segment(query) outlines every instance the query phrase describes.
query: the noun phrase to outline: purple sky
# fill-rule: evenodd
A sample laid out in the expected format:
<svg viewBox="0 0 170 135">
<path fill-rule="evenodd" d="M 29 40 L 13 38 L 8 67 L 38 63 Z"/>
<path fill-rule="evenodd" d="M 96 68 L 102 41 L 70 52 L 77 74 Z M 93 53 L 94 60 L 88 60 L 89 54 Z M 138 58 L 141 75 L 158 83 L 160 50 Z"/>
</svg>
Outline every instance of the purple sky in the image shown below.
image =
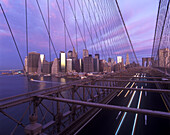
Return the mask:
<svg viewBox="0 0 170 135">
<path fill-rule="evenodd" d="M 140 63 L 142 57 L 147 57 L 151 55 L 154 33 L 157 12 L 159 0 L 144 0 L 140 1 L 134 0 L 118 0 L 120 8 L 122 12 L 129 33 L 137 56 Z M 41 17 L 35 0 L 28 0 L 28 16 L 29 38 L 29 52 L 34 51 L 45 54 L 47 60 L 49 60 L 48 47 L 48 35 Z M 3 7 L 7 16 L 15 37 L 23 60 L 26 55 L 25 34 L 25 15 L 24 0 L 0 0 Z M 122 40 L 124 39 L 124 35 L 122 31 L 121 26 L 119 26 L 119 20 L 117 17 L 114 22 L 118 26 L 114 29 L 113 23 L 111 19 L 112 15 L 109 9 L 110 9 L 114 12 L 116 10 L 112 4 L 112 0 L 110 0 L 108 9 L 105 11 L 107 15 L 108 24 L 101 23 L 100 18 L 97 18 L 97 24 L 94 17 L 92 17 L 92 22 L 97 28 L 98 24 L 102 31 L 102 27 L 108 28 L 111 32 L 107 32 L 101 36 L 99 34 L 100 40 L 105 40 L 101 42 L 104 49 L 104 43 L 108 44 L 111 38 L 117 46 L 110 44 L 107 47 L 108 53 L 111 56 L 112 51 L 111 48 L 115 50 L 114 55 L 121 55 L 121 51 L 128 52 L 129 50 L 127 43 L 127 40 Z M 0 70 L 7 69 L 13 69 L 22 68 L 22 66 L 7 26 L 1 10 L 0 11 Z M 50 12 L 51 34 L 52 39 L 55 45 L 58 54 L 61 50 L 65 50 L 64 42 L 63 25 L 62 19 L 56 4 L 55 0 L 50 0 Z M 74 16 L 69 5 L 68 1 L 65 2 L 66 10 L 65 15 L 66 19 L 66 23 L 73 43 L 76 49 L 76 45 L 75 23 Z M 92 30 L 92 36 L 94 40 L 94 44 L 92 49 L 90 37 L 86 28 L 85 35 L 87 47 L 90 51 L 90 53 L 97 53 L 101 53 L 101 50 L 99 48 L 99 43 L 96 37 L 94 30 Z M 76 3 L 76 8 L 77 12 L 76 16 L 81 30 L 83 33 L 83 24 L 81 11 L 78 7 L 78 3 Z M 80 33 L 77 28 L 78 49 L 80 56 L 84 47 L 83 40 Z M 40 5 L 42 9 L 46 22 L 47 20 L 47 4 L 46 0 L 39 0 Z M 73 49 L 67 33 L 67 50 Z M 85 12 L 85 18 L 89 20 L 88 12 Z M 83 10 L 87 11 L 84 2 Z M 55 56 L 52 49 L 52 60 Z M 119 48 L 119 41 L 121 40 L 121 48 Z M 61 0 L 59 5 L 62 6 Z M 100 29 L 97 29 L 98 34 Z M 105 56 L 107 53 L 107 51 L 105 51 Z M 73 5 L 73 0 L 71 0 Z"/>
</svg>

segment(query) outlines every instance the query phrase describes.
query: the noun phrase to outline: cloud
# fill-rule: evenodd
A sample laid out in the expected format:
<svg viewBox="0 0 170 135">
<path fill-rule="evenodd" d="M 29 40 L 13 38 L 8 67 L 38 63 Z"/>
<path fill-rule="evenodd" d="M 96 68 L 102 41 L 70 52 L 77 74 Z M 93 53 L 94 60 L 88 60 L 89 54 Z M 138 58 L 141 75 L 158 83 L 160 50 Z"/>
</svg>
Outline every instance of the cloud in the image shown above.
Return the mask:
<svg viewBox="0 0 170 135">
<path fill-rule="evenodd" d="M 0 38 L 3 38 L 1 36 L 10 36 L 10 33 L 8 31 L 1 29 L 0 28 Z"/>
<path fill-rule="evenodd" d="M 118 14 L 117 9 L 114 5 L 110 4 L 109 7 L 112 10 L 106 10 L 107 17 L 100 13 L 96 12 L 96 16 L 100 15 L 100 18 L 97 17 L 97 21 L 95 21 L 94 14 L 91 14 L 92 19 L 94 26 L 90 27 L 89 16 L 86 7 L 84 7 L 84 11 L 86 11 L 85 16 L 87 22 L 87 26 L 85 24 L 85 40 L 88 48 L 91 53 L 94 46 L 98 52 L 101 52 L 101 46 L 105 52 L 109 51 L 109 53 L 114 52 L 117 54 L 121 53 L 122 55 L 127 52 L 131 50 L 128 40 L 123 28 L 120 17 Z M 130 1 L 123 0 L 119 2 L 119 3 L 126 25 L 136 52 L 139 57 L 142 53 L 152 49 L 152 41 L 153 36 L 156 17 L 156 10 L 155 5 L 153 0 L 148 1 L 146 0 L 142 1 L 128 0 Z M 35 0 L 28 0 L 28 27 L 29 47 L 29 51 L 40 51 L 41 53 L 48 54 L 48 41 L 49 43 L 48 35 L 37 5 Z M 24 59 L 26 50 L 25 39 L 25 5 L 24 1 L 20 0 L 14 1 L 5 0 L 1 0 L 3 6 L 10 23 L 12 29 L 20 50 L 23 51 L 22 56 Z M 65 50 L 64 40 L 64 25 L 55 0 L 50 0 L 50 21 L 51 31 L 50 29 L 52 39 L 58 53 L 61 50 Z M 71 37 L 71 39 L 75 47 L 76 43 L 75 20 L 68 1 L 65 1 L 66 24 Z M 79 51 L 80 53 L 85 47 L 83 41 L 84 39 L 83 18 L 79 7 L 77 7 L 77 20 L 79 24 L 80 29 L 83 34 L 82 38 L 77 26 L 77 38 Z M 0 43 L 5 43 L 6 39 L 11 41 L 6 44 L 13 44 L 10 34 L 5 21 L 0 21 Z M 47 12 L 47 8 L 46 1 L 39 1 L 46 23 L 48 24 Z M 67 50 L 72 49 L 71 43 L 67 32 L 66 36 L 67 46 Z M 87 27 L 88 26 L 92 34 L 94 44 L 92 43 Z M 59 1 L 60 2 L 61 10 L 63 11 L 62 5 L 63 0 Z M 6 45 L 1 48 L 7 51 Z M 95 31 L 96 30 L 99 39 L 98 40 Z M 105 6 L 100 3 L 98 6 Z M 151 5 L 145 3 L 147 3 L 154 3 Z M 98 12 L 98 9 L 94 10 L 95 8 L 93 10 Z M 3 17 L 1 13 L 0 19 Z M 73 7 L 73 1 L 71 1 L 72 5 Z M 139 3 L 140 6 L 135 4 Z"/>
<path fill-rule="evenodd" d="M 10 5 L 8 0 L 1 0 L 2 4 L 6 6 L 4 7 L 9 7 Z"/>
</svg>

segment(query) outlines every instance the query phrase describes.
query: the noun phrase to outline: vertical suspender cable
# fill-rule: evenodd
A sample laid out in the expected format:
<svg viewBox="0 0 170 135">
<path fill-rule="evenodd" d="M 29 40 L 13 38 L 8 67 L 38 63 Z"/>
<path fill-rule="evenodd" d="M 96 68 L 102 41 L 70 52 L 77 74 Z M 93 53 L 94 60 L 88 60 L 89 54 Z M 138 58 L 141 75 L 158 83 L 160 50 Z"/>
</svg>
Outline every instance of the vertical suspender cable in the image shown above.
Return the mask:
<svg viewBox="0 0 170 135">
<path fill-rule="evenodd" d="M 83 38 L 83 35 L 78 22 L 74 11 L 73 8 L 73 7 L 70 0 L 68 0 L 70 6 L 74 17 L 76 21 L 77 26 L 80 33 L 82 40 Z M 83 42 L 85 46 L 85 49 L 87 49 L 86 42 L 83 40 L 85 42 Z M 57 1 L 58 0 L 56 0 L 56 1 Z"/>
<path fill-rule="evenodd" d="M 61 16 L 63 22 L 66 29 L 66 31 L 70 40 L 72 46 L 74 49 L 74 45 L 69 32 L 64 18 L 59 4 L 58 1 L 59 0 L 56 0 L 56 3 L 59 10 L 59 12 Z"/>
<path fill-rule="evenodd" d="M 67 42 L 66 39 L 67 41 L 66 36 L 66 29 L 64 24 L 64 39 L 65 51 L 65 55 L 67 51 L 66 42 Z M 63 0 L 63 16 L 65 22 L 65 1 Z"/>
<path fill-rule="evenodd" d="M 49 67 L 49 71 L 51 74 L 51 69 L 50 71 L 51 67 L 51 47 L 50 34 L 51 34 L 50 29 L 50 7 L 49 0 L 47 0 L 47 4 L 48 18 L 48 24 L 49 38 L 49 58 L 50 62 Z"/>
<path fill-rule="evenodd" d="M 45 27 L 50 39 L 54 52 L 56 56 L 56 58 L 58 58 L 55 47 L 54 45 L 50 34 L 46 23 L 44 17 L 40 6 L 38 0 L 36 0 L 38 7 L 39 10 L 44 23 Z"/>
<path fill-rule="evenodd" d="M 76 41 L 77 54 L 77 58 L 78 56 L 78 48 L 77 35 L 77 30 L 76 19 L 77 17 L 74 18 L 75 22 L 75 29 L 76 39 L 75 43 Z M 76 4 L 75 0 L 74 1 L 74 5 L 75 17 L 77 15 L 76 10 Z"/>
<path fill-rule="evenodd" d="M 117 1 L 118 0 L 115 0 L 119 13 L 123 23 L 126 33 L 128 37 L 128 39 L 130 43 L 131 47 L 135 57 L 137 64 L 139 64 L 138 60 L 136 56 L 136 54 L 133 47 L 129 34 L 127 29 L 122 15 L 121 12 L 119 5 Z"/>
<path fill-rule="evenodd" d="M 159 42 L 157 51 L 158 63 L 158 67 L 160 65 L 159 60 L 159 52 L 160 46 L 162 39 L 162 38 L 164 31 L 165 24 L 168 12 L 169 8 L 170 1 L 169 0 L 167 7 L 165 15 L 163 24 L 161 32 L 161 36 Z"/>
<path fill-rule="evenodd" d="M 9 29 L 14 43 L 18 53 L 20 59 L 24 70 L 24 72 L 26 72 L 25 68 L 21 55 L 19 51 L 18 46 L 15 39 L 11 28 L 6 15 L 5 14 L 5 13 L 1 4 L 0 5 L 1 9 L 3 13 L 5 19 Z"/>
<path fill-rule="evenodd" d="M 28 24 L 27 11 L 27 0 L 25 0 L 25 12 L 26 26 L 26 47 L 27 51 L 26 49 L 27 59 L 27 69 L 26 74 L 29 73 L 28 62 Z M 25 70 L 26 70 L 26 69 L 25 68 Z"/>
<path fill-rule="evenodd" d="M 155 40 L 157 40 L 156 37 L 157 32 L 158 22 L 160 10 L 161 0 L 159 2 L 159 3 L 157 17 L 155 29 L 154 38 L 153 45 L 152 52 L 151 56 L 153 57 L 154 53 L 153 55 L 154 52 Z"/>
</svg>

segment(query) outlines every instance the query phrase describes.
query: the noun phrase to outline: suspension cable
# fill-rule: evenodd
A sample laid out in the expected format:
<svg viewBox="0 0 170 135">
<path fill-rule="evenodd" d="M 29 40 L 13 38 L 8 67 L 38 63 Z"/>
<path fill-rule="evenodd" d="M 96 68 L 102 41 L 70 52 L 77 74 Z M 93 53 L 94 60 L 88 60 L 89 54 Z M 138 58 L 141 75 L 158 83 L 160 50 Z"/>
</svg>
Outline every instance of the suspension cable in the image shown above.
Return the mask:
<svg viewBox="0 0 170 135">
<path fill-rule="evenodd" d="M 132 44 L 129 34 L 124 21 L 120 8 L 118 3 L 117 0 L 115 0 L 119 13 L 122 20 L 122 22 L 124 26 L 126 33 L 128 37 L 128 39 L 129 41 L 134 54 L 137 64 L 139 64 L 137 57 Z"/>
<path fill-rule="evenodd" d="M 46 23 L 44 17 L 40 6 L 38 0 L 36 0 L 38 7 L 39 10 L 42 18 L 47 32 L 49 37 L 52 44 L 53 49 L 56 56 L 56 58 L 58 58 L 56 50 L 54 45 L 49 31 Z"/>
<path fill-rule="evenodd" d="M 14 43 L 18 53 L 20 59 L 25 73 L 26 73 L 26 72 L 23 60 L 22 59 L 19 49 L 14 36 L 11 28 L 6 15 L 1 4 L 0 5 L 1 9 L 3 13 L 5 19 L 9 29 Z"/>
<path fill-rule="evenodd" d="M 57 6 L 59 10 L 59 12 L 60 14 L 65 27 L 69 38 L 72 46 L 74 49 L 74 45 L 69 32 L 67 26 L 63 15 L 59 4 L 57 0 L 56 1 Z"/>
</svg>

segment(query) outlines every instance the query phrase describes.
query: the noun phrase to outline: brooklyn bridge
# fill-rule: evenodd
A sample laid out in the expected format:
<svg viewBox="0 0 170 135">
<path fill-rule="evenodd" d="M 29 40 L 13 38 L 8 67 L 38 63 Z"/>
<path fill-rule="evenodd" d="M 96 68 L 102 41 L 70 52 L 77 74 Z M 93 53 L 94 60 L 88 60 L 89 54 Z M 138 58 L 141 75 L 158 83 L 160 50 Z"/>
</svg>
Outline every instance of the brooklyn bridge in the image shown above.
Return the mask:
<svg viewBox="0 0 170 135">
<path fill-rule="evenodd" d="M 115 0 L 34 0 L 16 1 L 0 0 L 0 7 L 0 42 L 10 53 L 2 53 L 3 58 L 0 66 L 0 134 L 10 134 L 45 135 L 50 134 L 69 135 L 112 134 L 134 134 L 138 135 L 149 134 L 170 134 L 170 68 L 170 15 L 169 0 L 160 0 L 158 4 L 157 15 L 155 19 L 156 24 L 153 23 L 155 29 L 154 31 L 151 54 L 142 55 L 136 50 L 130 35 L 119 1 Z M 7 69 L 1 67 L 11 67 Z"/>
</svg>

